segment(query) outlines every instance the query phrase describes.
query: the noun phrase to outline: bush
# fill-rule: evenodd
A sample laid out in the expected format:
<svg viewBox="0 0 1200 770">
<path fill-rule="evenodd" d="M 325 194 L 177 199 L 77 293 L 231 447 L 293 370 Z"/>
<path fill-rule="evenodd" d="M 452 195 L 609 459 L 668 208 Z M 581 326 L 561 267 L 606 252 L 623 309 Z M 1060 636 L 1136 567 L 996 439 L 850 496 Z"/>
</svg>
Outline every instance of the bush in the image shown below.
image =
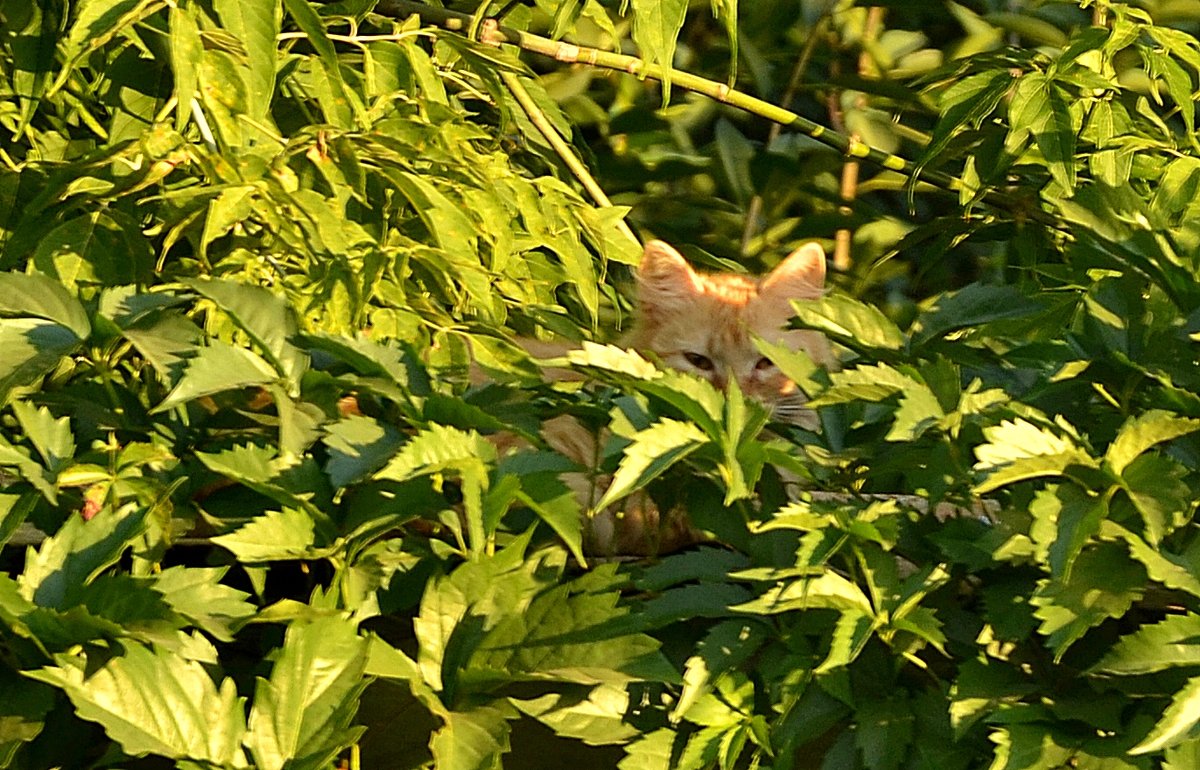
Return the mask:
<svg viewBox="0 0 1200 770">
<path fill-rule="evenodd" d="M 1177 3 L 824 4 L 651 2 L 512 5 L 497 29 L 482 6 L 463 15 L 405 2 L 89 0 L 76 4 L 0 2 L 0 161 L 0 466 L 0 531 L 7 574 L 0 579 L 0 767 L 383 767 L 860 768 L 1194 768 L 1200 748 L 1200 540 L 1193 522 L 1200 458 L 1198 137 L 1193 96 L 1200 69 L 1197 17 Z M 627 277 L 640 252 L 625 219 L 644 235 L 671 239 L 702 267 L 763 271 L 796 242 L 818 237 L 834 251 L 835 291 L 795 307 L 797 324 L 822 331 L 841 347 L 842 369 L 826 373 L 799 353 L 769 352 L 814 400 L 822 430 L 772 424 L 758 405 L 612 347 L 631 313 Z M 617 478 L 603 502 L 642 499 L 683 509 L 714 541 L 654 558 L 600 560 L 584 552 L 587 512 L 563 479 L 578 467 L 539 436 L 540 426 L 566 415 L 599 435 L 597 469 Z M 561 361 L 587 381 L 547 380 L 516 337 L 592 341 Z"/>
</svg>

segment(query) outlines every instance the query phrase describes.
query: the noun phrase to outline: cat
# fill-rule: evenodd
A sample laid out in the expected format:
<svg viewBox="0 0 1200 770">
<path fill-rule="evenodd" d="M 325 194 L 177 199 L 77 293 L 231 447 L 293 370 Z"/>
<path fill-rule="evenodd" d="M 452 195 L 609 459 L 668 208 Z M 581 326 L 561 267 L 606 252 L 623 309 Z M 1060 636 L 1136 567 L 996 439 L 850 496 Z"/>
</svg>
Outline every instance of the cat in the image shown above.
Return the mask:
<svg viewBox="0 0 1200 770">
<path fill-rule="evenodd" d="M 793 312 L 790 300 L 817 299 L 824 293 L 825 253 L 817 243 L 807 243 L 794 251 L 767 275 L 759 278 L 736 274 L 714 274 L 695 271 L 673 247 L 659 240 L 647 242 L 637 273 L 637 321 L 625 344 L 675 369 L 702 377 L 719 389 L 725 389 L 732 378 L 744 393 L 762 402 L 777 420 L 815 427 L 815 416 L 802 408 L 804 396 L 768 357 L 763 356 L 754 343 L 754 336 L 791 350 L 804 350 L 816 363 L 830 367 L 834 362 L 828 342 L 819 332 L 786 329 Z"/>
<path fill-rule="evenodd" d="M 699 376 L 722 390 L 734 380 L 742 392 L 766 405 L 775 420 L 816 428 L 816 415 L 804 408 L 805 396 L 754 343 L 756 337 L 791 350 L 803 350 L 817 363 L 832 369 L 836 364 L 827 339 L 818 332 L 786 328 L 793 313 L 791 300 L 819 298 L 824 292 L 826 266 L 824 250 L 815 242 L 800 246 L 764 277 L 696 271 L 675 248 L 660 240 L 647 242 L 638 270 L 635 325 L 623 344 L 667 366 Z M 597 555 L 650 555 L 676 550 L 704 538 L 691 528 L 684 513 L 673 510 L 663 517 L 645 494 L 628 497 L 617 510 L 598 511 L 585 525 L 586 551 Z M 549 446 L 588 468 L 598 455 L 598 440 L 569 418 L 556 418 L 543 425 L 543 437 Z M 594 502 L 608 480 L 594 474 L 566 479 L 584 504 Z"/>
</svg>

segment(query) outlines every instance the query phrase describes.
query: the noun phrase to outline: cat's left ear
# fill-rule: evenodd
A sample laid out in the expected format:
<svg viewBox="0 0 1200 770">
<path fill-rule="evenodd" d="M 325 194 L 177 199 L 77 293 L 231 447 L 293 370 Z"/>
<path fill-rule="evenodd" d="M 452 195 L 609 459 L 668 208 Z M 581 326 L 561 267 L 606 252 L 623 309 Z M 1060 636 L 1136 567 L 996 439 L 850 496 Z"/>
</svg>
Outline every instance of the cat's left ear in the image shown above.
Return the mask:
<svg viewBox="0 0 1200 770">
<path fill-rule="evenodd" d="M 759 290 L 760 295 L 768 294 L 790 299 L 819 298 L 823 293 L 826 270 L 826 258 L 822 247 L 813 241 L 798 248 L 778 265 L 762 280 Z"/>
</svg>

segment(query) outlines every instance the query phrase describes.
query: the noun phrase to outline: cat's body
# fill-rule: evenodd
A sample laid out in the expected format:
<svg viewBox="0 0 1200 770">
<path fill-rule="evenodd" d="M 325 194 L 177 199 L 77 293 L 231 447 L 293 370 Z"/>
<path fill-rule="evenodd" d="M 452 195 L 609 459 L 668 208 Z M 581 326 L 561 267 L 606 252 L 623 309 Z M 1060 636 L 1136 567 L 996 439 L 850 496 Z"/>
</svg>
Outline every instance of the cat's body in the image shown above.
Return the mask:
<svg viewBox="0 0 1200 770">
<path fill-rule="evenodd" d="M 698 375 L 723 390 L 734 379 L 743 393 L 763 402 L 778 420 L 815 428 L 816 417 L 802 406 L 805 396 L 756 346 L 755 337 L 791 350 L 803 349 L 816 363 L 831 366 L 834 362 L 827 340 L 820 333 L 786 328 L 792 314 L 791 299 L 817 299 L 824 291 L 825 255 L 817 244 L 809 243 L 796 250 L 767 275 L 759 278 L 733 274 L 712 274 L 695 271 L 674 248 L 658 240 L 647 243 L 638 272 L 637 321 L 624 345 L 673 368 Z M 644 494 L 625 499 L 618 509 L 597 512 L 585 526 L 585 548 L 593 554 L 652 554 L 673 550 L 701 539 L 680 510 L 663 515 Z M 568 416 L 548 421 L 541 432 L 548 445 L 585 467 L 593 468 L 599 453 L 598 439 Z M 608 484 L 608 478 L 592 473 L 571 475 L 566 479 L 581 501 L 589 510 Z"/>
</svg>

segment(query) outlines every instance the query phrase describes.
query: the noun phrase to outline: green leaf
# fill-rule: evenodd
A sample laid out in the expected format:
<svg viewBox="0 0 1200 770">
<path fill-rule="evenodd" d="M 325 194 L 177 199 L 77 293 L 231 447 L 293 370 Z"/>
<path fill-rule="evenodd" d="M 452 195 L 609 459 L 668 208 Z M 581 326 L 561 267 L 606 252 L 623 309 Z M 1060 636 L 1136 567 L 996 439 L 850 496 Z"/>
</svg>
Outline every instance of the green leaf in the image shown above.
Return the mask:
<svg viewBox="0 0 1200 770">
<path fill-rule="evenodd" d="M 740 666 L 759 650 L 767 639 L 766 628 L 757 622 L 748 620 L 723 620 L 712 627 L 696 647 L 696 651 L 685 664 L 683 678 L 683 692 L 679 694 L 679 700 L 671 711 L 671 721 L 676 722 L 688 715 L 688 711 L 700 697 L 712 690 L 713 682 L 723 674 Z"/>
<path fill-rule="evenodd" d="M 1132 532 L 1111 521 L 1103 521 L 1101 531 L 1101 537 L 1123 540 L 1129 546 L 1129 554 L 1144 566 L 1150 578 L 1172 589 L 1185 591 L 1200 598 L 1200 567 L 1190 555 L 1180 556 L 1150 545 Z"/>
<path fill-rule="evenodd" d="M 250 117 L 261 122 L 268 117 L 274 89 L 276 70 L 277 42 L 281 19 L 280 6 L 275 0 L 214 0 L 213 6 L 223 25 L 244 47 L 249 70 L 244 76 L 248 91 L 247 96 Z"/>
<path fill-rule="evenodd" d="M 1014 131 L 1027 130 L 1032 133 L 1053 178 L 1070 196 L 1074 191 L 1076 182 L 1075 149 L 1075 131 L 1067 102 L 1056 83 L 1042 72 L 1028 72 L 1019 79 L 1009 108 L 1010 121 Z"/>
<path fill-rule="evenodd" d="M 1200 666 L 1200 615 L 1188 613 L 1183 615 L 1170 615 L 1160 622 L 1143 626 L 1136 631 L 1122 636 L 1119 640 L 1091 670 L 1103 673 L 1128 676 L 1160 672 L 1176 667 L 1191 667 Z"/>
<path fill-rule="evenodd" d="M 192 103 L 195 98 L 199 82 L 198 67 L 204 54 L 199 28 L 192 14 L 177 7 L 172 7 L 169 13 L 171 67 L 174 75 L 176 104 L 176 130 L 183 131 L 191 117 Z"/>
<path fill-rule="evenodd" d="M 228 571 L 228 567 L 210 568 L 174 566 L 163 570 L 154 577 L 153 587 L 174 610 L 197 627 L 220 641 L 233 642 L 235 629 L 254 615 L 257 610 L 256 606 L 246 601 L 249 595 L 243 591 L 223 585 L 219 581 Z"/>
<path fill-rule="evenodd" d="M 50 277 L 37 273 L 28 274 L 9 272 L 0 274 L 0 315 L 39 318 L 54 322 L 70 331 L 78 341 L 84 340 L 91 334 L 91 324 L 86 310 L 64 285 Z"/>
<path fill-rule="evenodd" d="M 435 424 L 413 437 L 374 477 L 401 482 L 435 473 L 455 470 L 463 482 L 463 500 L 470 537 L 469 544 L 473 553 L 481 553 L 488 535 L 484 528 L 482 495 L 488 484 L 487 466 L 495 462 L 498 451 L 494 445 L 474 431 L 466 432 L 450 427 Z"/>
<path fill-rule="evenodd" d="M 1047 637 L 1047 644 L 1053 652 L 1056 661 L 1091 628 L 1110 618 L 1121 618 L 1143 594 L 1147 575 L 1143 566 L 1130 559 L 1118 545 L 1103 543 L 1083 551 L 1077 558 L 1069 580 L 1042 580 L 1030 602 L 1036 608 L 1034 614 L 1041 622 L 1038 632 Z"/>
<path fill-rule="evenodd" d="M 63 609 L 73 604 L 78 592 L 100 572 L 115 563 L 124 551 L 145 530 L 147 510 L 131 503 L 114 510 L 110 509 L 86 522 L 82 516 L 71 515 L 55 535 L 46 539 L 36 553 L 29 558 L 24 573 L 19 577 L 22 596 L 43 607 Z"/>
<path fill-rule="evenodd" d="M 670 96 L 671 74 L 677 38 L 682 28 L 687 8 L 687 0 L 632 0 L 634 16 L 633 37 L 643 59 L 662 68 L 663 106 L 667 104 Z"/>
<path fill-rule="evenodd" d="M 355 116 L 362 112 L 361 105 L 355 95 L 347 88 L 342 75 L 341 66 L 336 49 L 326 33 L 321 19 L 307 0 L 283 0 L 284 7 L 300 29 L 304 32 L 317 54 L 333 96 L 333 109 L 325 109 L 325 119 L 343 129 L 352 128 Z"/>
<path fill-rule="evenodd" d="M 443 249 L 472 254 L 471 246 L 477 239 L 476 229 L 459 203 L 452 201 L 428 180 L 417 175 L 404 172 L 397 172 L 388 176 L 398 189 L 410 202 L 428 229 L 435 242 Z"/>
<path fill-rule="evenodd" d="M 68 220 L 52 229 L 42 238 L 32 256 L 31 263 L 41 273 L 60 282 L 69 292 L 81 285 L 98 285 L 109 286 L 147 283 L 153 263 L 149 243 L 136 232 L 136 224 L 116 214 L 102 211 L 94 211 Z"/>
<path fill-rule="evenodd" d="M 1172 440 L 1200 429 L 1200 419 L 1183 418 L 1161 410 L 1152 410 L 1133 416 L 1126 421 L 1109 447 L 1104 458 L 1111 469 L 1120 475 L 1131 462 L 1156 444 Z"/>
<path fill-rule="evenodd" d="M 57 473 L 74 457 L 75 444 L 68 416 L 55 419 L 47 407 L 35 407 L 26 401 L 14 401 L 12 405 L 14 413 L 24 432 L 41 456 L 46 467 L 53 473 Z"/>
<path fill-rule="evenodd" d="M 430 746 L 437 770 L 493 770 L 500 767 L 500 757 L 510 750 L 508 715 L 505 710 L 490 706 L 480 706 L 468 711 L 451 711 L 445 718 L 445 725 L 432 736 Z"/>
<path fill-rule="evenodd" d="M 200 397 L 246 387 L 266 385 L 276 380 L 280 375 L 268 362 L 252 351 L 212 339 L 207 346 L 200 348 L 198 353 L 188 361 L 182 379 L 161 402 L 151 410 L 152 414 L 163 412 Z"/>
<path fill-rule="evenodd" d="M 905 336 L 895 324 L 876 308 L 844 295 L 832 294 L 816 300 L 799 300 L 791 302 L 796 318 L 792 323 L 821 331 L 853 349 L 883 350 L 894 351 L 904 349 L 906 342 Z"/>
<path fill-rule="evenodd" d="M 6 397 L 13 388 L 30 384 L 59 364 L 61 359 L 78 348 L 82 340 L 70 329 L 57 323 L 31 318 L 0 320 L 0 397 Z"/>
<path fill-rule="evenodd" d="M 7 695 L 0 703 L 0 767 L 12 767 L 13 758 L 20 748 L 38 736 L 43 730 L 47 715 L 55 705 L 55 692 L 53 688 L 22 676 L 17 672 L 5 667 L 0 669 L 0 689 Z"/>
<path fill-rule="evenodd" d="M 708 437 L 693 424 L 667 418 L 661 418 L 651 426 L 635 434 L 632 443 L 626 449 L 611 484 L 594 508 L 602 510 L 616 501 L 640 489 L 685 457 L 708 442 Z"/>
<path fill-rule="evenodd" d="M 996 286 L 973 283 L 961 289 L 939 295 L 931 306 L 918 318 L 913 327 L 913 343 L 918 345 L 956 330 L 985 324 L 993 321 L 1023 317 L 1041 310 L 1043 305 L 1010 286 Z"/>
<path fill-rule="evenodd" d="M 975 466 L 976 470 L 990 471 L 986 479 L 975 487 L 976 494 L 983 494 L 1008 484 L 1039 477 L 1064 475 L 1073 466 L 1094 468 L 1098 465 L 1083 448 L 1077 446 L 1073 441 L 1048 429 L 1019 418 L 1004 421 L 998 425 L 986 427 L 983 431 L 986 443 L 976 446 L 975 453 L 978 461 Z"/>
<path fill-rule="evenodd" d="M 1145 522 L 1145 537 L 1152 544 L 1157 545 L 1166 535 L 1189 522 L 1195 504 L 1190 486 L 1185 479 L 1188 471 L 1181 463 L 1170 457 L 1159 455 L 1143 455 L 1134 460 L 1124 471 L 1121 485 Z"/>
<path fill-rule="evenodd" d="M 359 636 L 353 622 L 337 616 L 327 616 L 308 622 L 297 622 L 289 626 L 268 679 L 258 679 L 245 742 L 258 768 L 277 770 L 284 768 L 326 768 L 342 750 L 354 743 L 366 728 L 349 725 L 358 708 L 358 700 L 367 683 L 364 677 L 367 655 L 367 640 Z"/>
<path fill-rule="evenodd" d="M 800 610 L 823 608 L 854 611 L 867 616 L 875 616 L 870 601 L 858 586 L 835 572 L 829 571 L 815 577 L 807 577 L 771 587 L 760 596 L 750 601 L 731 607 L 732 610 L 754 614 L 775 614 Z"/>
<path fill-rule="evenodd" d="M 59 666 L 26 673 L 29 677 L 64 689 L 80 718 L 101 724 L 109 736 L 130 756 L 153 754 L 173 759 L 188 759 L 226 767 L 247 767 L 241 744 L 245 728 L 243 701 L 231 679 L 223 679 L 219 692 L 202 665 L 161 649 L 155 652 L 134 643 L 85 677 L 84 665 L 62 655 Z"/>
<path fill-rule="evenodd" d="M 1048 563 L 1051 576 L 1068 580 L 1075 560 L 1083 549 L 1100 530 L 1101 522 L 1108 512 L 1104 500 L 1081 490 L 1077 485 L 1069 484 L 1052 484 L 1038 491 L 1028 509 L 1034 520 L 1029 533 L 1038 549 L 1038 555 Z"/>
<path fill-rule="evenodd" d="M 265 288 L 220 280 L 193 280 L 185 283 L 191 288 L 214 303 L 227 314 L 237 327 L 247 334 L 274 369 L 293 386 L 293 396 L 298 392 L 299 380 L 309 366 L 308 355 L 290 341 L 299 331 L 294 309 L 281 298 Z"/>
<path fill-rule="evenodd" d="M 307 512 L 292 508 L 285 508 L 280 511 L 269 511 L 265 515 L 256 517 L 235 531 L 212 538 L 214 544 L 229 550 L 241 561 L 249 563 L 259 563 L 277 560 L 310 559 L 324 554 L 324 539 L 318 537 L 318 525 Z"/>
<path fill-rule="evenodd" d="M 1133 755 L 1145 754 L 1160 751 L 1200 737 L 1200 675 L 1189 679 L 1186 685 L 1173 696 L 1171 702 L 1156 725 L 1146 737 L 1128 752 Z"/>
<path fill-rule="evenodd" d="M 648 635 L 632 633 L 616 621 L 626 618 L 630 610 L 618 606 L 619 595 L 616 591 L 590 592 L 572 595 L 572 585 L 566 584 L 551 588 L 537 595 L 523 612 L 505 616 L 481 641 L 459 676 L 464 683 L 481 686 L 494 681 L 534 680 L 597 684 L 628 681 L 645 677 L 675 676 L 673 671 L 657 653 L 660 644 Z"/>
<path fill-rule="evenodd" d="M 517 709 L 547 726 L 558 736 L 575 739 L 590 745 L 624 744 L 639 735 L 640 731 L 625 718 L 631 704 L 628 689 L 620 684 L 603 684 L 592 688 L 583 699 L 568 694 L 554 693 L 528 700 L 508 699 Z"/>
<path fill-rule="evenodd" d="M 329 459 L 326 463 L 325 470 L 334 488 L 341 488 L 361 480 L 381 468 L 399 449 L 403 441 L 403 436 L 398 430 L 390 425 L 365 416 L 353 415 L 323 427 L 326 433 L 324 442 L 329 449 Z"/>
</svg>

